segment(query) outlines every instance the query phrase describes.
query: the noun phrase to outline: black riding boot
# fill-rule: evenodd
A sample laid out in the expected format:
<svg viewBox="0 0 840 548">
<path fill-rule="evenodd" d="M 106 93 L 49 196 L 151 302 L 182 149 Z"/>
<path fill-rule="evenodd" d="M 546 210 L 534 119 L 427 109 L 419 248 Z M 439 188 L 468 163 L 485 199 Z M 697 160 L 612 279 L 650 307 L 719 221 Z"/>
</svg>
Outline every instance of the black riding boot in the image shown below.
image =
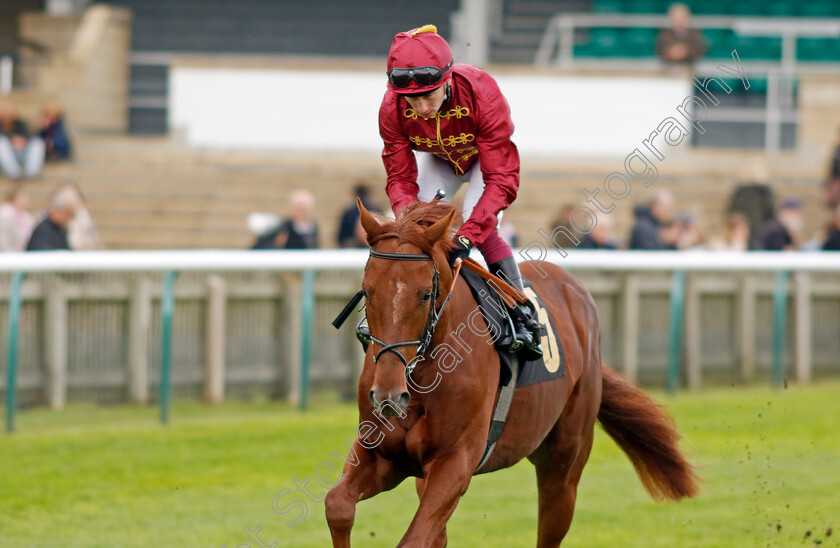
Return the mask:
<svg viewBox="0 0 840 548">
<path fill-rule="evenodd" d="M 543 355 L 541 344 L 542 327 L 536 319 L 536 313 L 530 300 L 523 304 L 518 304 L 509 310 L 514 326 L 516 341 L 521 344 L 520 354 L 526 361 L 538 359 Z M 490 272 L 500 277 L 521 292 L 524 292 L 522 277 L 515 259 L 511 256 L 498 262 L 489 265 Z"/>
</svg>

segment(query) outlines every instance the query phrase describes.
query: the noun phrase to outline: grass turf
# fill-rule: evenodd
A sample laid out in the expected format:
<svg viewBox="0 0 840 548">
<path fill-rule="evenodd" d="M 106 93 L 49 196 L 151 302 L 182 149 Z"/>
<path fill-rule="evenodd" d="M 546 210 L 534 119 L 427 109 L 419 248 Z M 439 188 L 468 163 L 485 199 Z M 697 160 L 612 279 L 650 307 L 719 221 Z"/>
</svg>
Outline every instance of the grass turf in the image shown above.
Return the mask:
<svg viewBox="0 0 840 548">
<path fill-rule="evenodd" d="M 330 546 L 322 503 L 308 502 L 308 517 L 294 529 L 285 526 L 297 512 L 280 515 L 272 510 L 272 498 L 283 489 L 295 490 L 294 479 L 313 478 L 321 461 L 339 462 L 332 452 L 347 454 L 344 439 L 354 433 L 356 418 L 354 407 L 318 400 L 305 415 L 283 404 L 230 402 L 216 408 L 181 400 L 174 405 L 170 427 L 158 426 L 156 408 L 74 405 L 63 411 L 31 410 L 20 413 L 16 435 L 0 435 L 0 547 L 107 548 L 159 546 L 219 547 L 261 546 L 242 530 L 262 527 L 258 535 L 265 546 L 302 548 Z M 577 512 L 566 543 L 579 547 L 745 547 L 840 546 L 840 422 L 840 381 L 776 391 L 761 387 L 716 389 L 669 399 L 660 394 L 685 437 L 682 446 L 704 477 L 703 493 L 696 499 L 676 504 L 657 505 L 648 498 L 627 459 L 600 428 L 578 492 Z M 533 468 L 525 461 L 510 469 L 475 478 L 449 524 L 450 547 L 533 547 L 536 540 L 536 488 Z M 396 489 L 359 504 L 353 538 L 356 547 L 395 547 L 418 505 L 411 480 Z M 285 505 L 296 497 L 287 494 L 282 500 Z M 323 490 L 316 486 L 311 489 L 317 497 Z"/>
</svg>

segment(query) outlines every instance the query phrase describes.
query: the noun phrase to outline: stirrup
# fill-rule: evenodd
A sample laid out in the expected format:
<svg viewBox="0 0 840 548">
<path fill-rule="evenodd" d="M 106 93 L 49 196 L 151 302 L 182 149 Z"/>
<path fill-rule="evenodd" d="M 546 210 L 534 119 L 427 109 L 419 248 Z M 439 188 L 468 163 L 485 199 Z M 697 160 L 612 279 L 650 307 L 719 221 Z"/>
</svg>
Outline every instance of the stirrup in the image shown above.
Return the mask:
<svg viewBox="0 0 840 548">
<path fill-rule="evenodd" d="M 543 357 L 543 351 L 541 345 L 542 326 L 534 317 L 535 311 L 530 301 L 526 303 L 516 306 L 514 310 L 511 310 L 511 315 L 517 317 L 514 321 L 514 333 L 517 340 L 520 344 L 519 352 L 523 360 L 528 361 L 537 360 Z"/>
</svg>

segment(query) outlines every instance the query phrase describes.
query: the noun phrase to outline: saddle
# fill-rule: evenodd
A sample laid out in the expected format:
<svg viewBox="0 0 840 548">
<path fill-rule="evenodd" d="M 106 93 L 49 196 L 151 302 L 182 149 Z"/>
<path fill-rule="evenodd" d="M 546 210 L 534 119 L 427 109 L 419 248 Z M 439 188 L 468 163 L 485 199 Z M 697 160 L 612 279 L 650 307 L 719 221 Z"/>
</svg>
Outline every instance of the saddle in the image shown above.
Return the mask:
<svg viewBox="0 0 840 548">
<path fill-rule="evenodd" d="M 541 300 L 528 281 L 524 280 L 526 297 L 532 300 L 538 313 L 538 319 L 542 326 L 544 356 L 536 360 L 524 361 L 518 359 L 497 343 L 513 335 L 513 326 L 508 309 L 497 290 L 497 285 L 478 275 L 474 270 L 461 269 L 461 275 L 470 289 L 480 308 L 482 315 L 490 330 L 499 353 L 501 363 L 499 385 L 504 386 L 510 382 L 515 365 L 518 364 L 516 387 L 529 386 L 564 376 L 563 350 L 556 329 Z"/>
</svg>

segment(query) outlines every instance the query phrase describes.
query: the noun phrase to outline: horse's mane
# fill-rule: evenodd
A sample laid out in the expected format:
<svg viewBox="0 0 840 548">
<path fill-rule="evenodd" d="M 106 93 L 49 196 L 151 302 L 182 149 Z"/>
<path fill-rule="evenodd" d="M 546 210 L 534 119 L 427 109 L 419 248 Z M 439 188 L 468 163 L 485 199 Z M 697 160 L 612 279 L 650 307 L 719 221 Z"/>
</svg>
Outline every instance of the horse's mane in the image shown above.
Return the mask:
<svg viewBox="0 0 840 548">
<path fill-rule="evenodd" d="M 372 248 L 382 241 L 389 238 L 398 238 L 398 244 L 409 243 L 414 245 L 437 261 L 441 256 L 445 257 L 453 246 L 452 241 L 455 232 L 462 222 L 460 214 L 456 211 L 451 225 L 447 235 L 436 242 L 430 241 L 426 234 L 425 229 L 440 220 L 448 216 L 455 208 L 448 204 L 438 201 L 432 202 L 417 202 L 406 207 L 395 221 L 385 222 L 367 233 L 367 241 Z"/>
</svg>

